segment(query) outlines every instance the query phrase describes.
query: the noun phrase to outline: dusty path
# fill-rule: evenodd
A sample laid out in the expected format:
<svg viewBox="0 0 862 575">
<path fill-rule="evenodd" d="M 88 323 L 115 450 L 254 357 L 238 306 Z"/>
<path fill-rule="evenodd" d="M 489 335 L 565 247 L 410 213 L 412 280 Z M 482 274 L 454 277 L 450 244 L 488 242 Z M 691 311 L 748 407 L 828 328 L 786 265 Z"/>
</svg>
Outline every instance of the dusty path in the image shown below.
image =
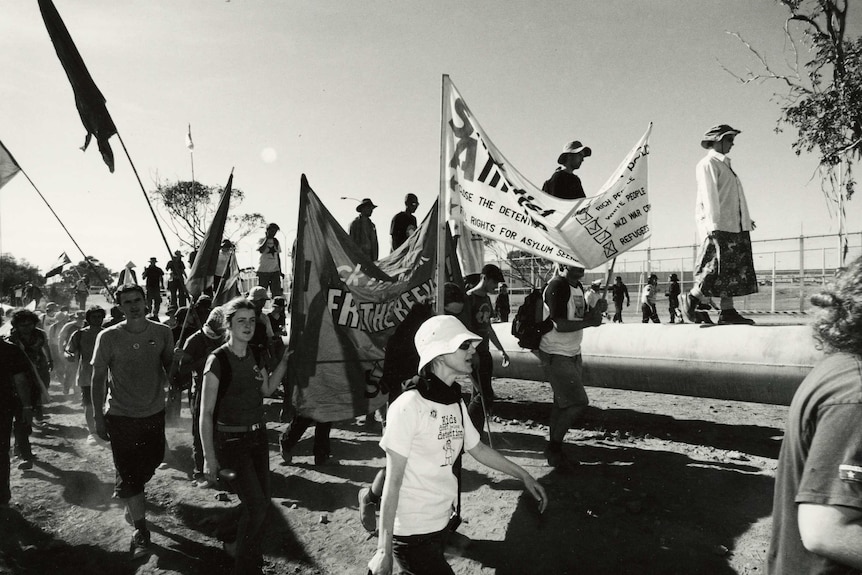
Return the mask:
<svg viewBox="0 0 862 575">
<path fill-rule="evenodd" d="M 583 464 L 568 475 L 549 471 L 542 457 L 550 397 L 547 384 L 500 379 L 494 384 L 500 398 L 493 427 L 495 446 L 539 477 L 550 494 L 550 509 L 540 518 L 532 500 L 522 497 L 518 483 L 467 459 L 464 480 L 464 525 L 459 531 L 473 540 L 461 557 L 450 559 L 458 574 L 671 573 L 759 573 L 768 543 L 773 477 L 786 410 L 782 407 L 589 388 L 593 404 L 583 428 L 570 434 L 570 453 Z M 216 537 L 233 523 L 235 496 L 225 503 L 215 500 L 216 490 L 194 488 L 188 478 L 191 471 L 189 416 L 184 409 L 180 428 L 169 429 L 170 452 L 167 469 L 158 471 L 147 488 L 155 551 L 147 562 L 130 563 L 127 554 L 130 532 L 117 502 L 111 499 L 113 468 L 108 448 L 87 445 L 80 405 L 54 394 L 49 424 L 32 439 L 38 460 L 33 471 L 12 470 L 13 506 L 0 512 L 0 573 L 65 575 L 179 573 L 217 575 L 230 570 Z M 312 574 L 365 574 L 364 566 L 376 547 L 376 539 L 363 531 L 357 519 L 356 493 L 385 462 L 374 437 L 352 422 L 341 422 L 333 431 L 334 464 L 314 467 L 309 437 L 299 443 L 293 466 L 282 466 L 277 451 L 277 434 L 285 424 L 270 424 L 274 499 L 264 545 L 267 573 Z M 269 406 L 270 421 L 277 421 L 278 405 Z"/>
</svg>

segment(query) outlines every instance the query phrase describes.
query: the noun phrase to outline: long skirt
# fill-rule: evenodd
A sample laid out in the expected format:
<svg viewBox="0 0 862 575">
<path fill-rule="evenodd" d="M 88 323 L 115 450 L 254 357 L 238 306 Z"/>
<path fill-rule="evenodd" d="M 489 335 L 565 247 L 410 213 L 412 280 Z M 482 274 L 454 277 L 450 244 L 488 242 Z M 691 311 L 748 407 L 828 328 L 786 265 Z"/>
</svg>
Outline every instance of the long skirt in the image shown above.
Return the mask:
<svg viewBox="0 0 862 575">
<path fill-rule="evenodd" d="M 705 239 L 700 251 L 698 262 L 694 275 L 694 283 L 705 296 L 719 297 L 724 296 L 743 296 L 759 292 L 753 260 L 750 236 L 749 232 L 734 232 L 716 231 Z"/>
</svg>

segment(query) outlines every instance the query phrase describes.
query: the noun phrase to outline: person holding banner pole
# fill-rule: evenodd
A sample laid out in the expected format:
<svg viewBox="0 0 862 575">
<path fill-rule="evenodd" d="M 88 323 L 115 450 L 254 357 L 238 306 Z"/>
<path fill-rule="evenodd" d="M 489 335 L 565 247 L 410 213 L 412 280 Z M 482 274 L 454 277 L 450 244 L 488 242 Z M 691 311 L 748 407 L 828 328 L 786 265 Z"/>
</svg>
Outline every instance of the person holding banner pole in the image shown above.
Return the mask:
<svg viewBox="0 0 862 575">
<path fill-rule="evenodd" d="M 591 156 L 591 148 L 585 146 L 579 141 L 575 140 L 567 144 L 557 160 L 559 166 L 552 176 L 542 186 L 543 191 L 557 198 L 571 200 L 580 199 L 586 197 L 580 178 L 574 174 L 575 170 L 579 169 L 585 158 Z"/>
<path fill-rule="evenodd" d="M 482 268 L 478 284 L 467 292 L 468 329 L 482 336 L 482 340 L 476 350 L 474 365 L 474 381 L 471 399 L 468 409 L 469 415 L 476 429 L 483 430 L 485 421 L 491 414 L 494 395 L 492 385 L 493 361 L 489 348 L 489 341 L 502 353 L 504 368 L 509 362 L 509 357 L 492 327 L 491 320 L 494 314 L 494 308 L 489 297 L 505 279 L 499 267 L 493 264 L 487 264 Z"/>
</svg>

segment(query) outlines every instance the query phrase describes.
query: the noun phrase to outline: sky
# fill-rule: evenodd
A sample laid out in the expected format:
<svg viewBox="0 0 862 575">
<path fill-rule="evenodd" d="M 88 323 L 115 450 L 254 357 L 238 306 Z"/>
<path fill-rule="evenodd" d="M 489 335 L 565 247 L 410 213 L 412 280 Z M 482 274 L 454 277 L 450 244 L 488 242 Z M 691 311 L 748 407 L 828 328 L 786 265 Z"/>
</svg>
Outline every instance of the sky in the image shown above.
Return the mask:
<svg viewBox="0 0 862 575">
<path fill-rule="evenodd" d="M 821 193 L 814 155 L 797 156 L 791 149 L 795 131 L 775 132 L 780 84 L 742 84 L 721 67 L 743 74 L 758 63 L 729 31 L 738 32 L 780 70 L 789 54 L 783 31 L 786 10 L 770 0 L 569 0 L 534 2 L 371 0 L 360 2 L 324 0 L 146 0 L 53 0 L 106 102 L 108 109 L 147 190 L 160 180 L 191 180 L 191 158 L 184 142 L 189 123 L 194 141 L 194 176 L 205 185 L 223 185 L 233 167 L 235 184 L 247 197 L 232 213 L 255 212 L 280 225 L 287 246 L 295 235 L 301 173 L 345 229 L 356 215 L 357 200 L 368 197 L 380 206 L 373 214 L 383 254 L 389 251 L 389 223 L 410 191 L 420 198 L 420 220 L 439 193 L 441 78 L 447 73 L 492 141 L 518 170 L 539 186 L 555 169 L 557 156 L 567 141 L 580 140 L 594 150 L 579 171 L 588 195 L 594 195 L 652 121 L 650 183 L 652 247 L 694 243 L 694 166 L 703 154 L 699 139 L 710 126 L 725 122 L 742 131 L 731 154 L 757 225 L 753 240 L 837 232 L 837 225 Z M 117 136 L 111 139 L 117 168 L 111 175 L 93 143 L 85 153 L 79 150 L 85 136 L 69 84 L 54 51 L 35 2 L 0 0 L 0 78 L 0 138 L 55 210 L 83 250 L 117 271 L 129 260 L 142 268 L 153 255 L 164 265 L 168 253 Z M 83 258 L 26 178 L 20 174 L 0 191 L 0 250 L 47 271 L 63 250 L 76 262 Z M 252 247 L 262 230 L 239 244 L 240 265 L 256 265 Z M 862 208 L 858 199 L 848 205 L 848 230 L 860 231 Z M 856 10 L 850 29 L 857 35 L 862 27 L 862 11 Z M 168 234 L 171 250 L 181 245 Z"/>
</svg>

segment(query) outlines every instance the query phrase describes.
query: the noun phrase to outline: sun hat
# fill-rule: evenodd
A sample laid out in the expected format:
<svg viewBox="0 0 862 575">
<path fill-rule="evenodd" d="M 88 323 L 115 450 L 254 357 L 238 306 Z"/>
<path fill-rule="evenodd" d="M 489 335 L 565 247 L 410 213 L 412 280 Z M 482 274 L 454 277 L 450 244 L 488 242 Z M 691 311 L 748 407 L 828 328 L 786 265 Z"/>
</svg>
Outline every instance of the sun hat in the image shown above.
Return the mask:
<svg viewBox="0 0 862 575">
<path fill-rule="evenodd" d="M 223 333 L 226 329 L 226 321 L 224 311 L 220 305 L 211 309 L 204 326 L 204 331 L 209 337 L 214 338 Z"/>
<path fill-rule="evenodd" d="M 249 295 L 249 299 L 253 301 L 267 300 L 269 299 L 266 288 L 262 286 L 256 286 L 250 291 Z"/>
<path fill-rule="evenodd" d="M 157 258 L 155 257 L 150 257 L 149 260 L 151 263 L 155 263 L 157 260 Z"/>
<path fill-rule="evenodd" d="M 703 135 L 701 142 L 701 146 L 706 149 L 710 148 L 710 143 L 719 141 L 726 135 L 730 134 L 735 136 L 741 133 L 741 131 L 737 130 L 726 124 L 721 124 L 711 128 Z"/>
<path fill-rule="evenodd" d="M 679 279 L 677 274 L 676 273 L 672 273 L 669 278 L 671 282 L 672 281 L 678 281 Z"/>
<path fill-rule="evenodd" d="M 373 209 L 377 207 L 372 201 L 370 198 L 364 198 L 360 204 L 356 206 L 356 211 L 359 212 L 365 207 L 369 206 Z"/>
<path fill-rule="evenodd" d="M 602 279 L 596 279 L 591 282 L 591 286 L 601 287 L 602 283 L 603 283 Z"/>
<path fill-rule="evenodd" d="M 564 149 L 559 156 L 557 163 L 561 165 L 564 161 L 564 156 L 568 154 L 573 154 L 582 153 L 584 157 L 589 157 L 592 153 L 591 148 L 585 146 L 579 141 L 570 141 L 564 148 Z"/>
<path fill-rule="evenodd" d="M 422 324 L 417 331 L 414 340 L 415 346 L 420 358 L 418 366 L 419 372 L 436 357 L 455 352 L 464 341 L 481 341 L 481 337 L 467 330 L 458 318 L 444 315 L 431 317 Z"/>
</svg>

